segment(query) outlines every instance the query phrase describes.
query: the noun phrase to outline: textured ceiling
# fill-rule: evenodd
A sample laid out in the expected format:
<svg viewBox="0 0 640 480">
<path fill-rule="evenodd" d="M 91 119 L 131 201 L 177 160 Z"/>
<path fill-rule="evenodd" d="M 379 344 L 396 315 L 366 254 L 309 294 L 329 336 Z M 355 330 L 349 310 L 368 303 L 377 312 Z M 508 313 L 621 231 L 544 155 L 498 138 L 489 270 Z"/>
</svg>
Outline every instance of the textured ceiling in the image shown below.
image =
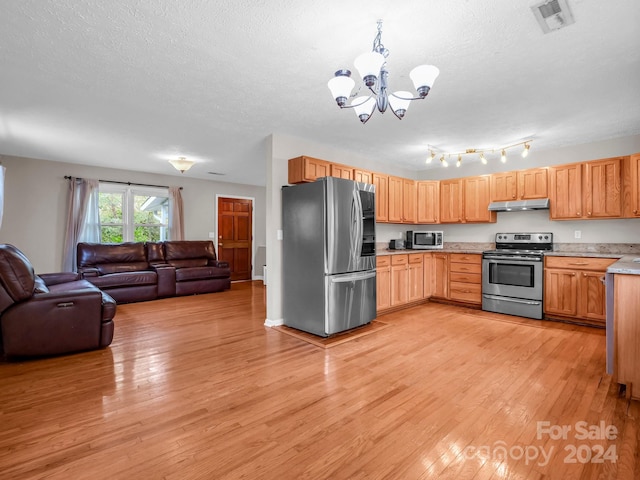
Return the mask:
<svg viewBox="0 0 640 480">
<path fill-rule="evenodd" d="M 419 0 L 413 1 L 207 0 L 7 0 L 0 2 L 0 153 L 4 154 L 179 175 L 165 160 L 183 155 L 198 162 L 185 176 L 259 185 L 265 184 L 263 140 L 272 133 L 286 134 L 336 146 L 378 161 L 416 170 L 423 169 L 428 144 L 445 151 L 497 147 L 533 137 L 532 151 L 640 134 L 640 1 L 568 0 L 576 22 L 563 29 L 544 35 L 530 8 L 536 0 Z M 407 73 L 418 63 L 437 64 L 441 72 L 427 100 L 413 102 L 403 120 L 378 112 L 363 126 L 351 110 L 339 111 L 325 84 L 337 68 L 353 68 L 353 58 L 371 48 L 378 17 L 384 20 L 382 42 L 391 51 L 388 60 L 390 90 L 413 90 Z"/>
</svg>

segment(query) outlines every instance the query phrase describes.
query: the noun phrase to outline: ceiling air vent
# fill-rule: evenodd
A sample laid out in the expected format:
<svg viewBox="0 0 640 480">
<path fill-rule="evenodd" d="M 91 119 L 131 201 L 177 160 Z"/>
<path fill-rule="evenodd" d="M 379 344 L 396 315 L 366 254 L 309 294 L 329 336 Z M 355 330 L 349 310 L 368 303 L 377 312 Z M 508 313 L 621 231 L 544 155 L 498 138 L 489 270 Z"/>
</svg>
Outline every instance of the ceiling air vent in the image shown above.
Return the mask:
<svg viewBox="0 0 640 480">
<path fill-rule="evenodd" d="M 547 0 L 547 1 L 534 5 L 531 8 L 542 29 L 545 34 L 574 23 L 574 19 L 570 11 L 566 0 Z"/>
</svg>

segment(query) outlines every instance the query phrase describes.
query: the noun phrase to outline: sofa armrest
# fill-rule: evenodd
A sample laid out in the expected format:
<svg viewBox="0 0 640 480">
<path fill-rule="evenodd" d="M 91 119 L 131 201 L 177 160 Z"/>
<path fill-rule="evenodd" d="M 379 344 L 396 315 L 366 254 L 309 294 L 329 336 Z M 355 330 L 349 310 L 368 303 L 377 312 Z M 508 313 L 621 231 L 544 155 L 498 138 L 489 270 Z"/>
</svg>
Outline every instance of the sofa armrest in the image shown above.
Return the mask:
<svg viewBox="0 0 640 480">
<path fill-rule="evenodd" d="M 225 261 L 210 260 L 209 262 L 209 266 L 212 266 L 220 268 L 229 268 L 229 263 Z"/>
<path fill-rule="evenodd" d="M 157 293 L 158 297 L 168 297 L 176 295 L 176 268 L 168 264 L 150 264 L 151 268 L 157 273 Z"/>
<path fill-rule="evenodd" d="M 97 268 L 91 267 L 81 267 L 78 272 L 81 276 L 81 278 L 95 277 L 99 276 L 99 271 Z"/>
<path fill-rule="evenodd" d="M 55 273 L 49 273 L 39 274 L 39 277 L 44 281 L 47 286 L 57 285 L 58 284 L 72 282 L 80 279 L 80 274 L 75 272 L 59 272 Z"/>
</svg>

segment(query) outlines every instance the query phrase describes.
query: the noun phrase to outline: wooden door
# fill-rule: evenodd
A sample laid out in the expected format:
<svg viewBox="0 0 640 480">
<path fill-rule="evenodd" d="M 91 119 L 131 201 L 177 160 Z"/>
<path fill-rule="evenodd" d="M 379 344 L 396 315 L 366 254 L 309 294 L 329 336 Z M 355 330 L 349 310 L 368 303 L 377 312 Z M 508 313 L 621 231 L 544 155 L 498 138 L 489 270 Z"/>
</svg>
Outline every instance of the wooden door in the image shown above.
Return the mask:
<svg viewBox="0 0 640 480">
<path fill-rule="evenodd" d="M 391 305 L 391 271 L 390 256 L 378 256 L 376 260 L 376 286 L 377 310 L 380 311 L 389 308 Z"/>
<path fill-rule="evenodd" d="M 253 208 L 251 199 L 243 199 L 218 197 L 218 256 L 219 260 L 228 262 L 231 270 L 231 280 L 250 280 L 252 271 L 252 216 Z"/>
<path fill-rule="evenodd" d="M 335 164 L 331 164 L 330 172 L 331 176 L 344 179 L 353 180 L 353 168 L 343 165 Z"/>
<path fill-rule="evenodd" d="M 416 187 L 416 181 L 408 179 L 403 179 L 403 183 L 402 190 L 403 194 L 402 207 L 402 221 L 405 223 L 416 224 L 416 204 L 417 200 Z"/>
<path fill-rule="evenodd" d="M 463 200 L 462 179 L 455 179 L 453 180 L 444 180 L 440 181 L 440 223 L 461 223 L 463 215 Z"/>
<path fill-rule="evenodd" d="M 403 215 L 403 179 L 399 177 L 389 176 L 389 184 L 388 221 L 391 223 L 402 223 Z"/>
<path fill-rule="evenodd" d="M 630 157 L 630 187 L 631 193 L 630 197 L 631 204 L 630 209 L 630 216 L 640 216 L 640 154 L 635 154 Z"/>
<path fill-rule="evenodd" d="M 582 217 L 582 164 L 578 163 L 549 168 L 550 198 L 550 219 L 573 219 Z"/>
<path fill-rule="evenodd" d="M 448 254 L 444 253 L 433 253 L 433 259 L 432 296 L 440 298 L 448 298 L 449 294 L 448 289 L 448 285 L 449 281 L 448 276 Z"/>
<path fill-rule="evenodd" d="M 503 172 L 501 173 L 495 173 L 491 175 L 491 201 L 512 201 L 517 199 L 517 172 Z"/>
<path fill-rule="evenodd" d="M 439 181 L 421 181 L 417 182 L 417 223 L 424 224 L 436 224 L 439 220 Z"/>
<path fill-rule="evenodd" d="M 587 218 L 620 218 L 622 215 L 622 197 L 621 193 L 622 167 L 622 162 L 620 158 L 614 158 L 605 160 L 584 162 L 584 197 L 583 201 L 584 209 L 583 215 Z"/>
<path fill-rule="evenodd" d="M 543 167 L 542 168 L 528 169 L 529 170 L 518 171 L 517 175 L 518 181 L 518 198 L 522 200 L 546 198 L 548 197 L 548 169 Z"/>
<path fill-rule="evenodd" d="M 603 326 L 605 325 L 606 315 L 606 297 L 605 286 L 603 282 L 605 272 L 600 272 L 587 271 L 583 272 L 579 272 L 578 313 L 578 317 L 593 320 L 600 321 Z"/>
<path fill-rule="evenodd" d="M 409 254 L 409 290 L 408 301 L 411 302 L 420 300 L 424 298 L 424 289 L 423 254 Z"/>
<path fill-rule="evenodd" d="M 395 306 L 405 304 L 408 302 L 409 294 L 409 280 L 408 259 L 408 255 L 391 255 L 391 306 Z"/>
<path fill-rule="evenodd" d="M 374 173 L 372 176 L 375 187 L 376 209 L 376 221 L 385 223 L 389 221 L 389 192 L 388 187 L 389 179 L 388 175 Z"/>
<path fill-rule="evenodd" d="M 372 176 L 372 172 L 356 169 L 353 170 L 354 180 L 356 181 L 371 184 L 373 183 Z"/>
<path fill-rule="evenodd" d="M 433 286 L 433 253 L 425 253 L 423 260 L 423 276 L 424 274 L 423 283 L 423 298 L 429 298 L 432 296 Z"/>
<path fill-rule="evenodd" d="M 544 312 L 547 313 L 575 317 L 577 314 L 577 274 L 575 271 L 559 269 L 552 269 L 546 268 L 544 275 Z"/>
<path fill-rule="evenodd" d="M 475 177 L 468 177 L 464 178 L 464 218 L 466 222 L 495 222 L 497 217 L 496 213 L 488 210 L 490 199 L 490 176 L 477 176 Z"/>
</svg>

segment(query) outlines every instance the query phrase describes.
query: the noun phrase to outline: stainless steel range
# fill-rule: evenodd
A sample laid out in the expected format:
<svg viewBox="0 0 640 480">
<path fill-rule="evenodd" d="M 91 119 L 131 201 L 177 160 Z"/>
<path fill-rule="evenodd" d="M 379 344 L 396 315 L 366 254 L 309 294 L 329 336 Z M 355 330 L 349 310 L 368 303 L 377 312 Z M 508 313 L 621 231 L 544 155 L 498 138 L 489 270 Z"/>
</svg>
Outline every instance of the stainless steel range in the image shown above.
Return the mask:
<svg viewBox="0 0 640 480">
<path fill-rule="evenodd" d="M 543 252 L 553 250 L 553 234 L 548 232 L 532 232 L 528 233 L 496 233 L 496 250 L 492 250 L 483 252 L 482 270 L 482 310 L 514 315 L 537 319 L 543 319 Z"/>
</svg>

